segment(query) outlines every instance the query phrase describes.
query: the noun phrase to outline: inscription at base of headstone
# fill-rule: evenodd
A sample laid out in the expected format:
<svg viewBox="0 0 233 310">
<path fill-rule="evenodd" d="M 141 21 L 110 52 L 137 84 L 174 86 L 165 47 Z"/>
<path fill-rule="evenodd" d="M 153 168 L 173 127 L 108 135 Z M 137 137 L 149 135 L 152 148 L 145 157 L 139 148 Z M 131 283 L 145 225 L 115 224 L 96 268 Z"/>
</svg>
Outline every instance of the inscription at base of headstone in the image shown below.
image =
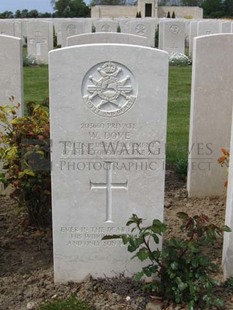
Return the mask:
<svg viewBox="0 0 233 310">
<path fill-rule="evenodd" d="M 132 277 L 141 267 L 141 262 L 131 259 L 131 255 L 120 239 L 110 240 L 101 240 L 104 235 L 129 233 L 130 229 L 125 224 L 134 213 L 145 220 L 145 225 L 150 224 L 153 218 L 163 219 L 165 159 L 168 68 L 168 54 L 162 51 L 140 46 L 117 44 L 95 44 L 71 47 L 50 52 L 50 103 L 52 150 L 52 179 L 54 258 L 55 282 L 79 281 L 89 274 L 94 277 L 115 276 L 122 273 Z"/>
</svg>

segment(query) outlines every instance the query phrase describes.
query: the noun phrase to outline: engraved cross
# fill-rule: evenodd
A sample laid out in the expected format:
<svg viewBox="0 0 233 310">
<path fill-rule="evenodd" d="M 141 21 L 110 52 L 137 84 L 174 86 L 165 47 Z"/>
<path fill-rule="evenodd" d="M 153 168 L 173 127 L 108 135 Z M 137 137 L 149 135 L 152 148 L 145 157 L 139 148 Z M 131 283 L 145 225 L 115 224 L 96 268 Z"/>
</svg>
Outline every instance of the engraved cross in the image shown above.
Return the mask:
<svg viewBox="0 0 233 310">
<path fill-rule="evenodd" d="M 128 181 L 127 181 L 123 183 L 114 183 L 112 182 L 113 162 L 105 162 L 107 163 L 106 178 L 106 182 L 102 183 L 95 183 L 90 181 L 90 189 L 106 189 L 106 222 L 113 222 L 112 219 L 112 190 L 115 189 L 120 189 L 127 190 L 128 188 Z"/>
</svg>

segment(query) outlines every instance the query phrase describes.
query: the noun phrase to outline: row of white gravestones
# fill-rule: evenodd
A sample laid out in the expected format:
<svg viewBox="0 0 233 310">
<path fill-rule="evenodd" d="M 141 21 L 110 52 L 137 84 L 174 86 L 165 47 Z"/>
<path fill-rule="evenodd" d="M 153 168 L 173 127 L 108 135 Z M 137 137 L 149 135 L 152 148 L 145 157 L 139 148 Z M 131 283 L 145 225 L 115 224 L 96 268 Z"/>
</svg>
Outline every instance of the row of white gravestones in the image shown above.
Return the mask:
<svg viewBox="0 0 233 310">
<path fill-rule="evenodd" d="M 184 54 L 185 52 L 185 23 L 182 21 L 173 20 L 169 21 L 168 20 L 164 20 L 159 23 L 159 49 L 161 49 L 167 51 L 171 56 L 171 54 L 180 53 Z"/>
<path fill-rule="evenodd" d="M 24 24 L 19 20 L 15 20 L 15 19 L 13 20 L 0 20 L 0 34 L 3 35 L 14 36 L 19 38 L 23 38 L 22 25 Z"/>
<path fill-rule="evenodd" d="M 140 262 L 131 260 L 131 256 L 120 240 L 102 240 L 103 235 L 125 233 L 129 231 L 125 225 L 134 212 L 145 220 L 145 225 L 149 224 L 153 218 L 163 219 L 164 188 L 165 168 L 164 170 L 166 134 L 168 70 L 168 54 L 163 51 L 141 46 L 122 44 L 89 44 L 69 47 L 49 52 L 50 106 L 52 149 L 52 189 L 54 254 L 55 282 L 81 281 L 88 273 L 95 277 L 114 276 L 124 273 L 131 276 L 140 269 Z"/>
<path fill-rule="evenodd" d="M 72 36 L 67 38 L 67 46 L 81 45 L 84 44 L 106 43 L 112 43 L 129 44 L 146 46 L 150 47 L 150 43 L 148 39 L 146 37 L 142 37 L 140 36 L 121 33 L 111 33 L 107 32 L 107 33 L 102 32 L 100 33 L 90 33 Z"/>
<path fill-rule="evenodd" d="M 73 36 L 78 34 L 89 33 L 93 32 L 93 25 L 95 28 L 95 32 L 99 33 L 100 32 L 117 32 L 119 26 L 122 33 L 134 34 L 139 36 L 146 37 L 151 47 L 154 47 L 155 41 L 155 31 L 157 23 L 157 19 L 155 20 L 153 19 L 149 21 L 147 20 L 141 20 L 135 19 L 114 21 L 110 20 L 102 19 L 104 20 L 98 20 L 90 21 L 92 20 L 84 21 L 69 21 L 61 23 L 61 37 L 62 37 L 61 41 L 62 47 L 67 46 L 67 37 Z"/>
<path fill-rule="evenodd" d="M 189 146 L 188 182 L 187 184 L 189 196 L 206 196 L 223 195 L 225 190 L 224 185 L 226 177 L 226 172 L 218 163 L 218 159 L 221 155 L 221 148 L 229 148 L 230 142 L 231 120 L 233 96 L 232 86 L 233 76 L 233 64 L 232 60 L 233 46 L 233 34 L 217 34 L 198 37 L 194 39 L 192 79 L 191 102 L 190 127 Z"/>
<path fill-rule="evenodd" d="M 190 23 L 189 42 L 189 53 L 190 57 L 192 55 L 193 43 L 193 39 L 198 36 L 208 35 L 222 33 L 232 33 L 233 31 L 232 22 L 228 21 L 210 20 L 206 21 L 193 21 Z"/>
<path fill-rule="evenodd" d="M 91 33 L 92 31 L 92 23 L 90 19 L 86 21 L 81 20 L 67 21 L 62 22 L 61 27 L 61 45 L 62 47 L 66 47 L 67 45 L 67 38 L 71 36 L 78 35 L 78 34 Z"/>
<path fill-rule="evenodd" d="M 14 96 L 14 103 L 20 103 L 20 107 L 18 111 L 19 116 L 23 115 L 23 81 L 22 58 L 22 44 L 21 40 L 22 39 L 4 35 L 0 35 L 0 65 L 1 69 L 0 78 L 0 86 L 1 84 L 0 93 L 0 106 L 10 105 L 13 103 L 8 99 Z M 4 188 L 0 182 L 0 194 Z M 0 161 L 0 171 L 2 171 L 2 161 Z"/>
<path fill-rule="evenodd" d="M 27 53 L 28 57 L 35 58 L 38 64 L 39 63 L 48 63 L 48 52 L 53 49 L 53 25 L 51 22 L 39 21 L 32 21 L 27 23 Z"/>
</svg>

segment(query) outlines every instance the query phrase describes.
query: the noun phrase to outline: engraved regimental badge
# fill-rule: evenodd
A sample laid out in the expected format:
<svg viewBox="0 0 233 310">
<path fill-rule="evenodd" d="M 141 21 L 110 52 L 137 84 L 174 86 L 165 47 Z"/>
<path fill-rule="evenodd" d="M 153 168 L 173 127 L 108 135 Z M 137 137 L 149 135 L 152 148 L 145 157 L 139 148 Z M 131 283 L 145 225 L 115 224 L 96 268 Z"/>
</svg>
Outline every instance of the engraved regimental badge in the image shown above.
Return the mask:
<svg viewBox="0 0 233 310">
<path fill-rule="evenodd" d="M 117 116 L 123 114 L 131 108 L 135 102 L 137 94 L 137 88 L 135 79 L 133 75 L 128 68 L 127 69 L 124 65 L 109 61 L 98 64 L 93 67 L 88 71 L 83 80 L 82 87 L 82 93 L 84 101 L 91 110 L 93 112 L 98 115 L 102 116 L 111 117 Z"/>
</svg>

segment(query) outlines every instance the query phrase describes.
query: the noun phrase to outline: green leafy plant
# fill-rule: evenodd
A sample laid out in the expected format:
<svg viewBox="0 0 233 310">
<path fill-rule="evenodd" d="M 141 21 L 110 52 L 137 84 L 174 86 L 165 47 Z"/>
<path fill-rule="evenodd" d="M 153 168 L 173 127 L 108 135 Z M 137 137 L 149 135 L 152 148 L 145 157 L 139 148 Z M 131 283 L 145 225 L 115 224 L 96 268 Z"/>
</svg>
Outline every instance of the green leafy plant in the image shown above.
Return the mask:
<svg viewBox="0 0 233 310">
<path fill-rule="evenodd" d="M 187 176 L 188 162 L 187 158 L 182 158 L 178 159 L 175 163 L 175 165 L 174 170 L 177 176 L 181 179 L 185 180 Z"/>
<path fill-rule="evenodd" d="M 38 65 L 37 62 L 36 58 L 32 56 L 27 56 L 23 57 L 23 66 L 25 67 Z"/>
<path fill-rule="evenodd" d="M 47 302 L 40 306 L 39 306 L 38 310 L 94 310 L 94 307 L 91 306 L 86 303 L 86 302 L 78 300 L 78 299 L 72 296 L 73 297 L 70 297 L 65 300 L 60 300 L 52 302 Z"/>
<path fill-rule="evenodd" d="M 159 25 L 157 25 L 155 32 L 155 47 L 158 48 L 159 44 Z"/>
<path fill-rule="evenodd" d="M 180 53 L 174 53 L 170 55 L 169 60 L 169 64 L 173 66 L 175 65 L 176 66 L 187 66 L 192 64 L 192 59 L 184 54 Z"/>
<path fill-rule="evenodd" d="M 152 278 L 151 282 L 147 283 L 143 288 L 160 295 L 167 304 L 171 303 L 186 305 L 188 310 L 200 308 L 204 309 L 213 305 L 219 308 L 223 306 L 222 300 L 215 295 L 214 288 L 220 284 L 217 280 L 213 279 L 211 276 L 218 271 L 218 266 L 205 251 L 207 246 L 215 244 L 218 238 L 221 237 L 224 231 L 230 231 L 229 227 L 225 226 L 219 227 L 210 223 L 207 215 L 197 215 L 190 217 L 185 213 L 177 213 L 182 222 L 180 229 L 183 237 L 177 238 L 174 237 L 166 241 L 162 250 L 158 249 L 158 245 L 161 237 L 167 230 L 167 226 L 157 219 L 153 220 L 152 225 L 145 227 L 142 226 L 143 220 L 133 213 L 126 225 L 128 226 L 132 225 L 131 234 L 105 236 L 104 239 L 121 238 L 124 244 L 127 244 L 128 252 L 137 252 L 132 258 L 137 258 L 141 261 L 148 264 L 135 276 L 139 280 L 146 277 Z"/>
<path fill-rule="evenodd" d="M 29 108 L 30 116 L 17 117 L 17 111 L 20 106 L 14 106 L 12 101 L 12 105 L 0 106 L 0 119 L 3 129 L 0 133 L 0 157 L 3 161 L 4 165 L 4 173 L 1 173 L 0 180 L 6 186 L 12 186 L 12 192 L 11 196 L 27 209 L 28 217 L 28 221 L 30 225 L 34 225 L 38 227 L 51 225 L 51 192 L 50 169 L 49 117 L 47 111 L 42 107 L 35 104 L 34 108 Z"/>
<path fill-rule="evenodd" d="M 222 286 L 226 292 L 227 291 L 229 293 L 233 293 L 233 277 L 228 278 L 225 282 L 224 282 Z"/>
</svg>

